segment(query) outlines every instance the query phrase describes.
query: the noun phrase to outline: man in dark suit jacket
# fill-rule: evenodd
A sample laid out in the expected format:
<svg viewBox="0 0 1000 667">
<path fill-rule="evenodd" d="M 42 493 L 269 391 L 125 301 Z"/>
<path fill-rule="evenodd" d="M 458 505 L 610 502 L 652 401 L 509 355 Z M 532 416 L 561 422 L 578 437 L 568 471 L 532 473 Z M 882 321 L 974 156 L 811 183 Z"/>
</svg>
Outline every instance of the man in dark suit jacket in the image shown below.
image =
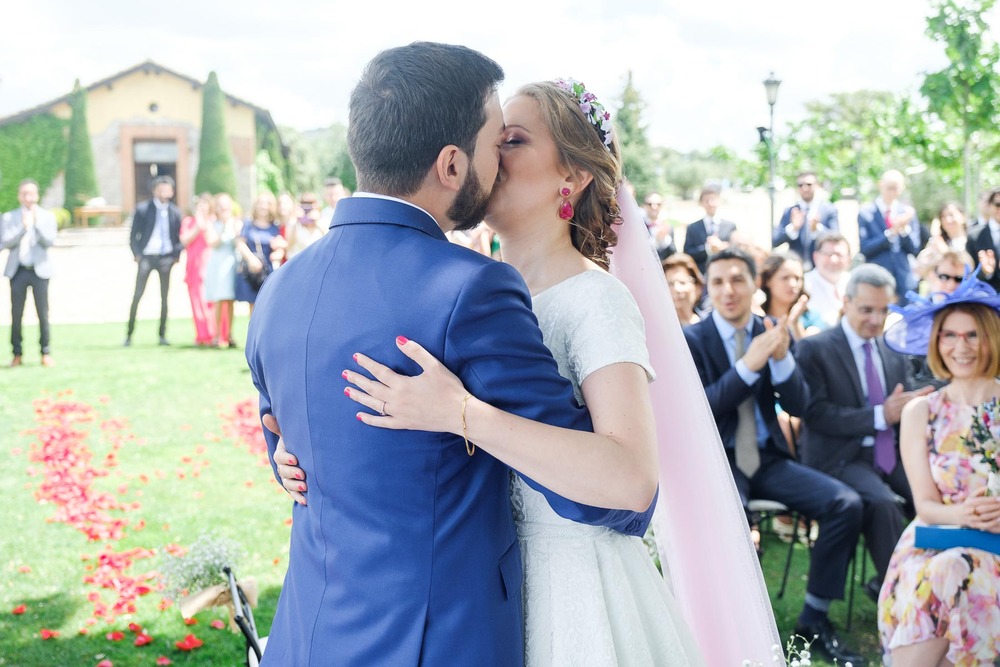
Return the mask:
<svg viewBox="0 0 1000 667">
<path fill-rule="evenodd" d="M 138 305 L 144 292 L 149 275 L 154 270 L 159 274 L 161 305 L 159 332 L 159 345 L 167 345 L 166 332 L 169 281 L 171 269 L 179 260 L 183 246 L 180 241 L 181 211 L 171 201 L 174 194 L 174 180 L 168 176 L 160 176 L 153 181 L 152 198 L 139 204 L 133 217 L 130 238 L 130 247 L 138 267 L 137 276 L 124 345 L 129 347 L 134 331 Z"/>
<path fill-rule="evenodd" d="M 915 392 L 909 377 L 906 357 L 886 347 L 881 335 L 895 287 L 892 276 L 881 266 L 865 264 L 853 270 L 846 289 L 844 314 L 839 325 L 801 341 L 798 350 L 798 359 L 810 388 L 810 401 L 805 413 L 801 441 L 803 462 L 846 483 L 860 494 L 865 506 L 864 529 L 867 544 L 877 571 L 876 578 L 866 583 L 866 593 L 876 599 L 894 548 L 905 527 L 905 512 L 913 513 L 913 499 L 898 452 L 898 425 L 902 408 L 912 398 L 929 392 L 931 387 Z M 905 500 L 905 507 L 899 506 L 897 496 Z M 872 391 L 872 380 L 879 382 Z"/>
<path fill-rule="evenodd" d="M 742 250 L 729 248 L 709 257 L 706 278 L 714 312 L 703 320 L 683 330 L 703 384 L 745 508 L 750 498 L 773 499 L 820 522 L 819 536 L 813 548 L 805 603 L 798 620 L 796 632 L 805 637 L 819 637 L 813 645 L 833 659 L 859 664 L 860 657 L 842 644 L 826 614 L 832 600 L 843 598 L 847 570 L 861 526 L 862 506 L 859 495 L 842 483 L 793 460 L 776 418 L 776 400 L 792 415 L 801 415 L 808 402 L 808 388 L 791 352 L 790 334 L 783 321 L 764 320 L 750 312 L 756 286 L 756 271 L 752 258 Z"/>
<path fill-rule="evenodd" d="M 718 187 L 706 187 L 700 193 L 699 202 L 704 209 L 706 214 L 703 218 L 689 224 L 686 231 L 683 252 L 694 259 L 700 271 L 704 274 L 708 256 L 728 247 L 732 236 L 736 229 L 735 223 L 716 217 L 720 193 Z"/>
<path fill-rule="evenodd" d="M 1000 255 L 1000 187 L 987 192 L 987 205 L 991 212 L 989 217 L 984 224 L 980 224 L 970 229 L 967 240 L 967 251 L 974 261 L 981 265 L 980 279 L 1000 291 L 1000 272 L 996 271 L 997 259 Z"/>
<path fill-rule="evenodd" d="M 921 226 L 913 207 L 902 203 L 899 198 L 905 187 L 904 175 L 896 170 L 889 170 L 883 174 L 879 182 L 879 195 L 874 202 L 861 207 L 858 217 L 858 229 L 861 252 L 868 262 L 882 266 L 894 277 L 898 305 L 905 305 L 907 301 L 906 292 L 917 289 L 917 281 L 909 261 L 919 253 L 923 240 Z"/>
<path fill-rule="evenodd" d="M 800 256 L 808 269 L 812 267 L 812 254 L 815 240 L 824 232 L 839 232 L 838 210 L 829 202 L 819 202 L 814 198 L 818 182 L 815 172 L 807 171 L 798 174 L 797 181 L 799 201 L 784 211 L 778 225 L 774 231 L 772 239 L 772 247 L 776 247 L 784 243 L 788 243 L 789 249 Z"/>
<path fill-rule="evenodd" d="M 405 331 L 434 354 L 479 398 L 526 418 L 577 429 L 591 428 L 543 341 L 524 281 L 513 268 L 447 241 L 445 231 L 479 223 L 499 168 L 496 151 L 505 126 L 496 89 L 503 70 L 483 55 L 463 47 L 419 42 L 381 52 L 368 66 L 351 96 L 349 142 L 360 192 L 337 203 L 330 232 L 269 277 L 260 292 L 247 336 L 246 355 L 260 398 L 260 411 L 277 419 L 311 485 L 308 505 L 295 505 L 288 567 L 264 656 L 264 665 L 521 665 L 524 659 L 520 551 L 509 498 L 510 468 L 451 434 L 369 428 L 357 420 L 358 405 L 344 398 L 340 374 L 359 350 L 384 361 L 399 373 L 416 374 L 420 368 L 397 349 L 396 336 Z M 565 517 L 642 536 L 652 514 L 582 507 L 539 487 L 554 510 Z M 278 437 L 265 432 L 272 457 Z M 550 463 L 560 457 L 549 447 Z"/>
</svg>

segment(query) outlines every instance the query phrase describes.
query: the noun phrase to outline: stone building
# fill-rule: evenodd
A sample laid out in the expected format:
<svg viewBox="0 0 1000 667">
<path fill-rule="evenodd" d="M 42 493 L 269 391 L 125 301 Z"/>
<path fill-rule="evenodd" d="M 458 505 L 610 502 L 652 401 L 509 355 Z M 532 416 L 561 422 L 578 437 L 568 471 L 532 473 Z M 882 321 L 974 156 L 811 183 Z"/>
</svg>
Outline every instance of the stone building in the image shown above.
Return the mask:
<svg viewBox="0 0 1000 667">
<path fill-rule="evenodd" d="M 182 209 L 187 210 L 194 195 L 193 188 L 199 157 L 203 82 L 149 60 L 87 86 L 87 117 L 100 194 L 109 206 L 119 206 L 128 214 L 139 201 L 149 197 L 151 180 L 158 175 L 172 175 L 177 183 L 175 199 Z M 259 134 L 278 130 L 268 111 L 226 93 L 225 126 L 235 164 L 238 192 L 231 194 L 246 208 L 256 193 L 255 157 L 262 140 Z M 21 122 L 37 114 L 50 114 L 67 120 L 71 114 L 68 94 L 38 106 L 1 119 L 0 126 Z M 47 207 L 62 207 L 64 199 L 63 175 L 61 173 L 45 190 L 42 204 Z"/>
</svg>

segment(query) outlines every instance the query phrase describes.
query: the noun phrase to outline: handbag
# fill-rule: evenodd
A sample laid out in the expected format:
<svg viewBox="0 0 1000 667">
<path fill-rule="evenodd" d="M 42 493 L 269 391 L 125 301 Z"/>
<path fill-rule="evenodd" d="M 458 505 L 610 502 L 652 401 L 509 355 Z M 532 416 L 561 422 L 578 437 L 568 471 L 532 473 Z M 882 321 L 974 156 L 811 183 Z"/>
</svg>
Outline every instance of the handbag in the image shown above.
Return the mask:
<svg viewBox="0 0 1000 667">
<path fill-rule="evenodd" d="M 261 261 L 262 267 L 259 271 L 255 271 L 251 270 L 246 258 L 241 254 L 238 261 L 237 269 L 237 273 L 245 279 L 252 289 L 258 291 L 268 276 L 272 272 L 273 268 L 268 258 L 264 257 L 263 250 L 259 240 L 255 238 L 256 250 L 253 254 Z"/>
</svg>

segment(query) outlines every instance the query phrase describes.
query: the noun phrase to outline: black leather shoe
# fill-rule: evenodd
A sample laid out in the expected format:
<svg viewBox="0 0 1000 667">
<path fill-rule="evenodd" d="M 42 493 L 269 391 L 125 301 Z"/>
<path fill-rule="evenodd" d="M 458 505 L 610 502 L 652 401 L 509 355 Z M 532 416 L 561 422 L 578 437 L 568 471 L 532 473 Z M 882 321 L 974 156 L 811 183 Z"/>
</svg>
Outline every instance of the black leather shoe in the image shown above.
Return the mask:
<svg viewBox="0 0 1000 667">
<path fill-rule="evenodd" d="M 809 626 L 796 626 L 795 633 L 810 643 L 810 651 L 819 653 L 831 661 L 837 661 L 841 664 L 848 662 L 852 663 L 853 667 L 862 667 L 866 664 L 864 658 L 853 650 L 845 646 L 828 618 L 820 622 Z"/>
<path fill-rule="evenodd" d="M 871 600 L 877 604 L 878 602 L 881 587 L 876 578 L 871 578 L 863 587 L 863 591 Z"/>
<path fill-rule="evenodd" d="M 159 345 L 162 346 L 169 346 L 170 344 L 168 340 L 164 337 L 162 335 L 159 339 Z"/>
</svg>

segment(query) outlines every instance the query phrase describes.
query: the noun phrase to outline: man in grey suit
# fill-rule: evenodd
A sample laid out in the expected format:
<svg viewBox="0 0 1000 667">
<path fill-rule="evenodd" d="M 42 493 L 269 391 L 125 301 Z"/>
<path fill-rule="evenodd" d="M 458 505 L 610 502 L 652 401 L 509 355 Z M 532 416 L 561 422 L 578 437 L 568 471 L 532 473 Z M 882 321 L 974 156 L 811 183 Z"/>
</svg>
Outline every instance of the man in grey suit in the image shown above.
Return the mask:
<svg viewBox="0 0 1000 667">
<path fill-rule="evenodd" d="M 898 426 L 902 409 L 911 399 L 930 392 L 931 386 L 914 391 L 905 357 L 886 347 L 882 335 L 889 304 L 895 295 L 895 280 L 887 270 L 874 264 L 864 264 L 853 270 L 845 291 L 843 316 L 839 325 L 799 342 L 797 358 L 810 390 L 810 400 L 803 416 L 801 447 L 803 462 L 840 480 L 857 491 L 864 502 L 863 528 L 867 546 L 877 571 L 877 577 L 865 584 L 865 592 L 876 599 L 893 550 L 906 525 L 906 517 L 897 497 L 904 498 L 907 512 L 912 513 L 913 499 L 899 455 Z"/>
<path fill-rule="evenodd" d="M 0 244 L 9 251 L 4 273 L 10 280 L 12 312 L 11 342 L 13 350 L 13 357 L 10 367 L 22 366 L 22 320 L 27 297 L 27 289 L 31 287 L 40 329 L 41 364 L 46 367 L 55 365 L 50 353 L 50 329 L 48 317 L 48 284 L 52 274 L 52 268 L 47 249 L 54 243 L 57 232 L 57 224 L 54 215 L 38 206 L 39 188 L 36 180 L 26 179 L 19 184 L 18 195 L 19 207 L 4 214 L 0 220 Z"/>
</svg>

